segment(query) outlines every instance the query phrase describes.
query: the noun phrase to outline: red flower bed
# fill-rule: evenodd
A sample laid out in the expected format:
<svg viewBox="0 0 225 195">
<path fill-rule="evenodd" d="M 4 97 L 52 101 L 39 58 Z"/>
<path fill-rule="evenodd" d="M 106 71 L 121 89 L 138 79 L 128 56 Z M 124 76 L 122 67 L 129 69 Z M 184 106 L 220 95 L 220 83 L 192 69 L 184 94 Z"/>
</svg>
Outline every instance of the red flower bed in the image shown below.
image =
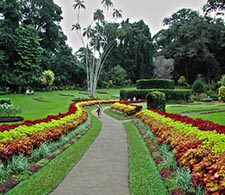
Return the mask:
<svg viewBox="0 0 225 195">
<path fill-rule="evenodd" d="M 182 126 L 171 125 L 167 125 L 166 120 L 163 123 L 163 117 L 159 116 L 151 111 L 136 113 L 136 117 L 141 119 L 144 123 L 150 126 L 152 131 L 156 134 L 160 143 L 165 143 L 169 145 L 173 150 L 175 156 L 178 161 L 182 166 L 186 166 L 190 168 L 194 176 L 194 181 L 198 184 L 202 184 L 205 188 L 207 192 L 207 195 L 225 195 L 225 152 L 221 152 L 216 155 L 212 150 L 213 146 L 217 144 L 216 142 L 211 142 L 210 145 L 204 144 L 207 140 L 206 138 L 202 139 L 195 134 L 194 133 L 188 134 L 184 131 L 182 133 Z M 211 134 L 208 132 L 204 132 L 204 134 Z M 157 111 L 157 113 L 161 114 L 161 111 Z M 198 132 L 197 128 L 193 128 Z M 224 136 L 223 134 L 218 136 Z M 223 147 L 223 144 L 220 146 Z M 178 128 L 181 127 L 181 129 Z"/>
<path fill-rule="evenodd" d="M 30 121 L 32 120 L 27 120 L 19 124 L 14 124 L 10 125 L 8 124 L 4 124 L 0 126 L 0 132 L 8 131 L 14 129 L 19 126 L 26 125 L 26 126 L 30 126 L 43 122 L 49 122 L 53 120 L 58 120 L 71 114 L 75 113 L 77 110 L 76 103 L 78 102 L 75 102 L 71 104 L 70 103 L 69 110 L 67 113 L 60 113 L 57 115 L 50 115 L 45 118 L 41 119 L 34 120 Z"/>
<path fill-rule="evenodd" d="M 148 109 L 150 110 L 158 113 L 163 116 L 171 118 L 176 121 L 179 121 L 184 122 L 188 124 L 192 124 L 194 126 L 198 127 L 198 129 L 206 131 L 211 131 L 216 130 L 218 133 L 225 134 L 225 125 L 216 124 L 210 121 L 204 120 L 200 118 L 194 119 L 187 116 L 185 116 L 178 114 L 167 113 L 159 110 L 153 109 Z"/>
</svg>

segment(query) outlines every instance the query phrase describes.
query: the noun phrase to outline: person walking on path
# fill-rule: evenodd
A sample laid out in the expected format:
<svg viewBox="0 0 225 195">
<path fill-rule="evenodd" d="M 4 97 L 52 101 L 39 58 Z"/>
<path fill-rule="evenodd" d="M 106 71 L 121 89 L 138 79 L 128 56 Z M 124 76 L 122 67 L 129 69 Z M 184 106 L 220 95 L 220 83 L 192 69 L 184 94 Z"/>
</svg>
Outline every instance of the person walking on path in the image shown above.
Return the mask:
<svg viewBox="0 0 225 195">
<path fill-rule="evenodd" d="M 99 118 L 101 118 L 101 115 L 102 107 L 100 103 L 98 103 L 97 106 L 97 110 L 96 111 Z"/>
<path fill-rule="evenodd" d="M 130 195 L 129 186 L 129 167 L 128 152 L 127 137 L 123 122 L 118 120 L 114 119 L 102 112 L 102 129 L 96 139 L 92 144 L 88 150 L 77 164 L 69 173 L 64 179 L 49 195 Z M 96 110 L 93 110 L 93 114 L 97 116 Z"/>
</svg>

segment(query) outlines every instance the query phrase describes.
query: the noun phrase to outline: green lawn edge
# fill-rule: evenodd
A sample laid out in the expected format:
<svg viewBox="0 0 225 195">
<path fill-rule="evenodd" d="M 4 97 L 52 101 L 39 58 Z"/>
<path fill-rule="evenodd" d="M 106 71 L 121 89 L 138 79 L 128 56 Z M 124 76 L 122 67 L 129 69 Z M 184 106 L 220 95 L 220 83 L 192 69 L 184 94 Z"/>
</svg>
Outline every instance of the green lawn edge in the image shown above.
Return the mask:
<svg viewBox="0 0 225 195">
<path fill-rule="evenodd" d="M 49 194 L 63 179 L 69 172 L 77 163 L 85 153 L 89 147 L 94 141 L 100 132 L 102 124 L 93 114 L 91 114 L 92 120 L 92 126 L 88 132 L 80 140 L 70 147 L 64 152 L 58 156 L 30 178 L 17 186 L 7 193 L 7 195 L 30 195 L 32 191 L 32 195 L 42 195 Z"/>
<path fill-rule="evenodd" d="M 125 122 L 124 126 L 126 130 L 128 139 L 129 156 L 130 168 L 129 180 L 130 186 L 130 190 L 132 195 L 168 195 L 168 193 L 163 181 L 161 177 L 154 161 L 150 155 L 148 150 L 143 140 L 137 130 L 135 126 L 130 122 Z"/>
</svg>

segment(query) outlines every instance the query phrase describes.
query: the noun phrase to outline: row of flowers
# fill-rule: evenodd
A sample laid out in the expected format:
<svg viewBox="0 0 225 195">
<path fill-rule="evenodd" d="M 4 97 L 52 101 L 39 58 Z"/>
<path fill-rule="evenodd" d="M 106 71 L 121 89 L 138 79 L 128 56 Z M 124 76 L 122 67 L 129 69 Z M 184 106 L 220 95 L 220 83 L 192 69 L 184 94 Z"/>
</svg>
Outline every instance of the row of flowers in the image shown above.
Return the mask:
<svg viewBox="0 0 225 195">
<path fill-rule="evenodd" d="M 111 109 L 117 110 L 122 112 L 129 116 L 132 115 L 136 114 L 138 112 L 142 109 L 142 106 L 141 105 L 137 105 L 131 104 L 127 101 L 119 101 L 121 102 L 117 102 L 111 105 Z"/>
<path fill-rule="evenodd" d="M 97 102 L 104 103 L 114 103 L 116 100 L 93 100 L 87 101 L 75 102 L 71 104 L 68 112 L 64 114 L 60 114 L 56 116 L 49 116 L 45 119 L 38 120 L 32 121 L 26 121 L 23 123 L 16 126 L 10 126 L 2 132 L 0 132 L 0 158 L 3 162 L 7 162 L 13 155 L 17 155 L 24 154 L 30 156 L 32 149 L 40 147 L 43 142 L 50 141 L 55 141 L 59 139 L 62 135 L 67 133 L 77 128 L 81 124 L 87 120 L 88 116 L 87 111 L 82 107 L 93 105 L 99 103 Z M 9 128 L 12 127 L 12 129 Z"/>
<path fill-rule="evenodd" d="M 225 125 L 216 124 L 211 121 L 201 119 L 201 118 L 194 119 L 187 116 L 182 115 L 178 114 L 168 113 L 158 110 L 152 110 L 166 117 L 171 118 L 176 121 L 179 121 L 184 122 L 188 124 L 190 124 L 197 127 L 201 130 L 207 131 L 211 131 L 214 130 L 218 132 L 218 133 L 225 134 Z"/>
<path fill-rule="evenodd" d="M 169 153 L 163 153 L 159 150 L 162 145 L 159 145 L 159 144 L 156 137 L 154 137 L 150 132 L 152 131 L 148 128 L 144 128 L 146 127 L 138 120 L 133 120 L 133 122 L 137 128 L 149 151 L 149 152 L 154 160 L 162 179 L 165 181 L 165 185 L 170 195 L 183 195 L 185 194 L 181 187 L 176 181 L 175 176 L 176 176 L 175 171 L 175 166 L 177 169 L 177 163 L 174 164 L 173 159 Z M 172 163 L 173 165 L 171 166 Z"/>
<path fill-rule="evenodd" d="M 137 113 L 136 117 L 142 120 L 146 124 L 150 126 L 153 132 L 157 135 L 159 143 L 165 143 L 173 149 L 175 157 L 182 166 L 186 166 L 190 168 L 193 172 L 195 182 L 204 185 L 206 189 L 208 195 L 215 194 L 213 195 L 225 194 L 225 144 L 224 146 L 225 139 L 225 135 L 219 133 L 215 131 L 203 131 L 198 128 L 186 123 L 179 121 L 175 121 L 174 119 L 166 117 L 157 112 L 150 110 L 144 110 L 144 111 Z"/>
</svg>

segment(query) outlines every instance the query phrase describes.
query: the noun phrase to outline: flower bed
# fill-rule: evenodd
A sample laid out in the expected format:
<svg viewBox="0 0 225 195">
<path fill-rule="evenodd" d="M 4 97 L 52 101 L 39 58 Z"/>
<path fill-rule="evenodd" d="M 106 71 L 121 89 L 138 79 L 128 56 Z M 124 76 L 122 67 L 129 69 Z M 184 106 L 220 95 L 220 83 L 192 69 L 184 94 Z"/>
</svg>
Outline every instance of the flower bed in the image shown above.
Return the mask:
<svg viewBox="0 0 225 195">
<path fill-rule="evenodd" d="M 218 133 L 225 134 L 225 125 L 222 125 L 216 124 L 210 121 L 204 120 L 200 118 L 194 119 L 187 116 L 185 116 L 178 114 L 174 114 L 163 112 L 164 111 L 154 110 L 152 108 L 152 111 L 156 112 L 164 116 L 172 119 L 176 121 L 186 122 L 184 123 L 190 124 L 197 127 L 201 130 L 210 131 L 216 130 Z"/>
<path fill-rule="evenodd" d="M 111 109 L 117 110 L 123 113 L 124 113 L 129 116 L 132 115 L 136 114 L 138 112 L 142 109 L 142 106 L 141 105 L 137 105 L 129 104 L 129 102 L 127 101 L 120 101 L 122 102 L 117 102 L 111 105 Z"/>
<path fill-rule="evenodd" d="M 87 112 L 82 107 L 87 106 L 93 105 L 99 102 L 104 103 L 111 103 L 116 101 L 114 100 L 93 100 L 87 101 L 75 102 L 71 104 L 67 113 L 63 114 L 60 113 L 56 116 L 48 116 L 47 118 L 33 121 L 26 121 L 20 124 L 14 125 L 4 125 L 0 126 L 0 158 L 3 162 L 7 162 L 13 155 L 17 155 L 24 154 L 30 156 L 33 149 L 40 147 L 44 142 L 49 141 L 55 141 L 60 139 L 61 135 L 66 134 L 72 130 L 76 129 L 79 125 L 86 121 L 88 116 Z"/>
<path fill-rule="evenodd" d="M 153 132 L 157 135 L 159 143 L 164 143 L 168 144 L 172 149 L 173 147 L 174 154 L 179 163 L 183 166 L 189 167 L 193 172 L 195 182 L 204 185 L 208 195 L 215 194 L 225 194 L 225 147 L 224 143 L 225 141 L 225 135 L 217 132 L 213 129 L 210 131 L 201 131 L 198 127 L 170 118 L 163 116 L 166 114 L 161 115 L 159 111 L 146 110 L 136 114 L 136 117 L 142 120 L 146 124 L 150 126 Z"/>
</svg>

